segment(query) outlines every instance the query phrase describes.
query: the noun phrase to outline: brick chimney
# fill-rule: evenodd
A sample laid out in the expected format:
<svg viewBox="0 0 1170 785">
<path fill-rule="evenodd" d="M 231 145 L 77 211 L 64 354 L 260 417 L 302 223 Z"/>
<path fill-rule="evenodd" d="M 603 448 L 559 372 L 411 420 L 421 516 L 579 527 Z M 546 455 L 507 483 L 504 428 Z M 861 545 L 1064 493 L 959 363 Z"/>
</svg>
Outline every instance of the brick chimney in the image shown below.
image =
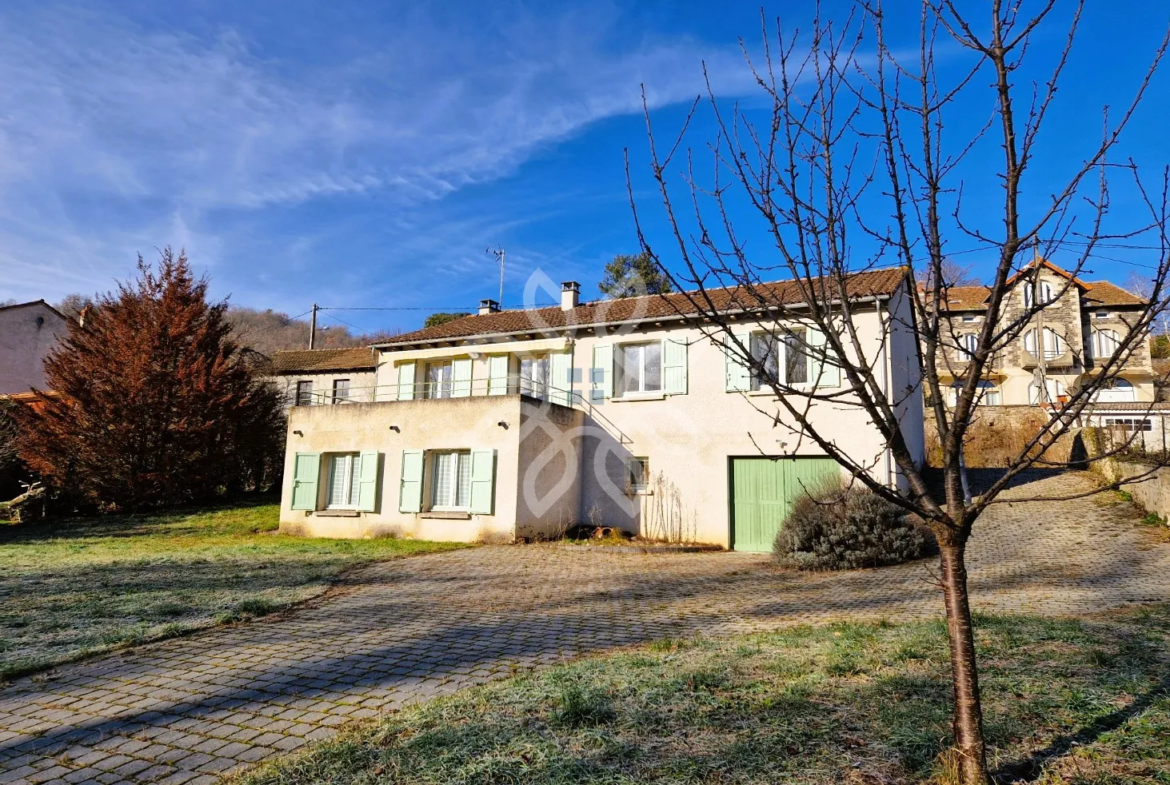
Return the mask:
<svg viewBox="0 0 1170 785">
<path fill-rule="evenodd" d="M 580 287 L 578 282 L 574 281 L 567 281 L 562 283 L 561 300 L 561 308 L 566 311 L 571 310 L 577 307 L 579 303 L 579 293 Z"/>
<path fill-rule="evenodd" d="M 500 306 L 497 301 L 490 299 L 484 299 L 480 301 L 478 309 L 478 315 L 486 315 L 492 313 L 496 313 L 500 311 Z"/>
</svg>

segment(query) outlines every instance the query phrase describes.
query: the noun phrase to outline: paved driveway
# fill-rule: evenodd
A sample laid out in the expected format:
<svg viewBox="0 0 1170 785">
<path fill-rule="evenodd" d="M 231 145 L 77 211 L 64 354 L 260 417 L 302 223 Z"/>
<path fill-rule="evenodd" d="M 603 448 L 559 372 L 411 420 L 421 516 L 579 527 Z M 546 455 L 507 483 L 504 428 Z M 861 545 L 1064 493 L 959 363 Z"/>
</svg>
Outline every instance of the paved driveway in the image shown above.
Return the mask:
<svg viewBox="0 0 1170 785">
<path fill-rule="evenodd" d="M 47 679 L 24 679 L 0 691 L 0 782 L 212 782 L 217 775 L 330 735 L 339 724 L 567 657 L 673 635 L 722 634 L 845 618 L 921 619 L 942 612 L 928 561 L 875 571 L 813 576 L 777 571 L 765 557 L 732 553 L 655 556 L 541 546 L 485 548 L 399 560 L 366 568 L 331 595 L 282 617 L 170 641 L 63 668 Z M 1060 503 L 1021 503 L 999 506 L 981 522 L 970 553 L 974 606 L 980 610 L 1075 614 L 1170 598 L 1170 547 L 1135 525 L 1128 507 L 1112 508 L 1080 500 Z M 1052 492 L 1089 487 L 1076 476 L 1036 481 L 1014 493 Z"/>
</svg>

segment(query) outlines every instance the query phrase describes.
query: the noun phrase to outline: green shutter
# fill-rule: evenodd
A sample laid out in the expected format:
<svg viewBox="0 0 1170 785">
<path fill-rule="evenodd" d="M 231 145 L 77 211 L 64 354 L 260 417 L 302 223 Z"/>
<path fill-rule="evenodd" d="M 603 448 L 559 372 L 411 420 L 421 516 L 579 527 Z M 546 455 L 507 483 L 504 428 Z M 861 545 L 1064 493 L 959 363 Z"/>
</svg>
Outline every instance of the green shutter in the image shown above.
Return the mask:
<svg viewBox="0 0 1170 785">
<path fill-rule="evenodd" d="M 296 453 L 294 460 L 291 507 L 292 510 L 317 510 L 318 486 L 321 458 L 319 453 Z"/>
<path fill-rule="evenodd" d="M 736 391 L 746 391 L 750 389 L 750 368 L 742 358 L 740 349 L 736 346 L 731 335 L 724 335 L 725 369 L 725 390 L 729 392 Z M 751 351 L 751 331 L 736 331 L 733 333 L 747 351 Z"/>
<path fill-rule="evenodd" d="M 378 497 L 378 483 L 380 475 L 380 454 L 376 452 L 363 452 L 360 456 L 360 473 L 357 479 L 359 483 L 358 509 L 363 511 L 372 512 L 376 510 Z"/>
<path fill-rule="evenodd" d="M 489 378 L 488 383 L 489 395 L 504 395 L 508 393 L 509 355 L 496 355 L 489 358 Z"/>
<path fill-rule="evenodd" d="M 411 362 L 398 364 L 398 400 L 409 400 L 414 398 L 415 386 L 415 363 Z"/>
<path fill-rule="evenodd" d="M 550 385 L 549 398 L 551 402 L 566 406 L 572 406 L 573 377 L 572 349 L 564 352 L 558 352 L 550 354 Z"/>
<path fill-rule="evenodd" d="M 599 403 L 613 395 L 613 347 L 609 345 L 595 345 L 593 349 L 593 359 L 591 371 L 591 383 L 590 396 L 592 402 Z"/>
<path fill-rule="evenodd" d="M 495 450 L 477 450 L 471 452 L 471 497 L 470 512 L 474 514 L 485 514 L 489 515 L 493 513 L 495 467 Z"/>
<path fill-rule="evenodd" d="M 687 344 L 684 340 L 666 339 L 663 344 L 663 391 L 667 394 L 687 394 L 688 378 L 687 358 L 688 353 Z"/>
<path fill-rule="evenodd" d="M 471 358 L 457 359 L 452 361 L 452 378 L 453 382 L 452 397 L 457 398 L 466 397 L 470 397 L 472 393 L 472 370 L 473 364 Z"/>
<path fill-rule="evenodd" d="M 840 387 L 840 367 L 833 362 L 833 355 L 827 345 L 824 333 L 814 328 L 809 328 L 806 333 L 806 342 L 810 350 L 807 357 L 808 363 L 808 381 L 818 387 Z"/>
<path fill-rule="evenodd" d="M 402 456 L 399 512 L 417 513 L 422 511 L 423 484 L 425 452 L 421 450 L 404 450 Z"/>
</svg>

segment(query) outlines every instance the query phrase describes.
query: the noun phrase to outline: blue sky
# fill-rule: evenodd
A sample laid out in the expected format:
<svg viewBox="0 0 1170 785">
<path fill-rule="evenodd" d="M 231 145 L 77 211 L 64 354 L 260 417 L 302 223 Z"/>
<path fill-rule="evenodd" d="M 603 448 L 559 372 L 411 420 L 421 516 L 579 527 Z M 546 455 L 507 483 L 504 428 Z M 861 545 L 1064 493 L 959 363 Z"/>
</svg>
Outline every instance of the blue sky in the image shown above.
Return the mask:
<svg viewBox="0 0 1170 785">
<path fill-rule="evenodd" d="M 131 275 L 137 252 L 151 259 L 162 245 L 184 246 L 197 268 L 210 274 L 215 296 L 299 315 L 315 301 L 326 306 L 418 308 L 396 312 L 337 311 L 334 315 L 361 329 L 413 328 L 431 308 L 469 307 L 498 290 L 498 270 L 484 248 L 501 244 L 509 253 L 505 303 L 519 303 L 528 276 L 539 267 L 554 281 L 577 278 L 590 298 L 606 259 L 637 248 L 625 185 L 623 148 L 632 150 L 637 198 L 647 207 L 653 241 L 667 249 L 645 172 L 646 146 L 638 85 L 646 84 L 658 128 L 676 129 L 688 101 L 701 90 L 701 62 L 706 62 L 720 96 L 753 107 L 757 94 L 739 54 L 737 36 L 759 40 L 759 4 L 693 2 L 599 3 L 374 3 L 351 0 L 156 3 L 149 1 L 63 3 L 8 1 L 0 14 L 0 299 L 59 299 L 65 293 L 103 291 Z M 1100 104 L 1122 104 L 1168 23 L 1162 0 L 1092 3 L 1029 193 L 1044 195 L 1099 127 Z M 1153 169 L 1168 163 L 1169 75 L 1164 68 L 1128 137 L 1123 151 Z M 784 0 L 765 9 L 792 25 L 808 24 L 812 3 Z M 995 185 L 979 181 L 995 151 L 989 142 L 971 160 L 971 194 Z M 916 4 L 894 2 L 889 11 L 913 44 Z M 1135 266 L 1097 258 L 1093 274 L 1124 281 Z M 987 116 L 982 93 L 954 119 L 957 127 Z M 1116 249 L 1112 258 L 1148 264 L 1150 251 Z M 710 124 L 701 118 L 689 138 L 698 149 L 710 135 Z M 1059 29 L 1037 41 L 1043 51 L 1056 51 Z M 988 262 L 975 252 L 960 257 L 978 270 Z M 1132 206 L 1119 189 L 1114 205 L 1122 215 Z M 830 15 L 849 8 L 844 0 L 823 3 Z M 947 50 L 941 59 L 961 65 L 963 53 Z"/>
</svg>

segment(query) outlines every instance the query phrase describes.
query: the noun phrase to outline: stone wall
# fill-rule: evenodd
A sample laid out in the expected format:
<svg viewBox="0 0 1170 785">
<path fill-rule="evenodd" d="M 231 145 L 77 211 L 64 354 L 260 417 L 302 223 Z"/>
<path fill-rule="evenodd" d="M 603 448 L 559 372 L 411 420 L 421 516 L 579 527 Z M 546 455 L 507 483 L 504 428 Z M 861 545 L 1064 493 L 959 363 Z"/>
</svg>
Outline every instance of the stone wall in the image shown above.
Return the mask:
<svg viewBox="0 0 1170 785">
<path fill-rule="evenodd" d="M 966 463 L 969 468 L 1003 468 L 1019 454 L 1028 441 L 1048 419 L 1047 413 L 1035 406 L 985 406 L 976 408 L 974 420 L 967 433 Z M 928 408 L 925 420 L 927 459 L 927 465 L 937 468 L 941 466 L 941 446 L 931 411 Z M 1071 431 L 1062 436 L 1044 456 L 1046 460 L 1061 462 L 1068 461 L 1077 435 Z"/>
<path fill-rule="evenodd" d="M 1136 504 L 1148 511 L 1156 513 L 1164 520 L 1170 519 L 1170 467 L 1156 467 L 1149 464 L 1129 462 L 1109 458 L 1096 461 L 1091 466 L 1110 483 L 1119 482 L 1122 490 L 1129 493 Z"/>
</svg>

